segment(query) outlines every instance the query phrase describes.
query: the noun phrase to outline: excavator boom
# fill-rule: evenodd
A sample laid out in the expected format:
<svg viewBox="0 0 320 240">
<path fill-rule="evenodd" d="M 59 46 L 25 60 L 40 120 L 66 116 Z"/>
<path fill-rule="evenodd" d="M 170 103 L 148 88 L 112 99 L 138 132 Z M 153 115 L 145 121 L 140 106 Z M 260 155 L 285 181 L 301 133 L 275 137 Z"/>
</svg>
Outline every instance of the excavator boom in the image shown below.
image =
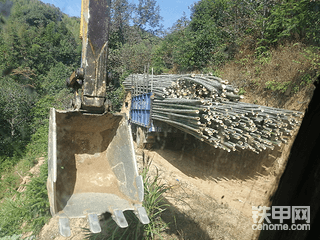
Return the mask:
<svg viewBox="0 0 320 240">
<path fill-rule="evenodd" d="M 67 81 L 67 85 L 75 90 L 75 97 L 72 110 L 65 111 L 50 109 L 49 128 L 48 161 L 48 178 L 47 185 L 51 215 L 59 215 L 59 224 L 60 234 L 66 237 L 71 236 L 71 230 L 69 222 L 69 218 L 88 218 L 90 230 L 94 233 L 101 232 L 98 216 L 108 211 L 120 228 L 128 227 L 123 211 L 132 210 L 143 224 L 149 224 L 149 219 L 145 209 L 142 205 L 144 190 L 142 177 L 138 174 L 131 131 L 126 115 L 108 113 L 108 106 L 106 98 L 107 72 L 106 68 L 107 62 L 108 36 L 110 17 L 109 13 L 110 1 L 92 0 L 82 0 L 81 21 L 82 52 L 81 67 L 75 71 Z"/>
</svg>

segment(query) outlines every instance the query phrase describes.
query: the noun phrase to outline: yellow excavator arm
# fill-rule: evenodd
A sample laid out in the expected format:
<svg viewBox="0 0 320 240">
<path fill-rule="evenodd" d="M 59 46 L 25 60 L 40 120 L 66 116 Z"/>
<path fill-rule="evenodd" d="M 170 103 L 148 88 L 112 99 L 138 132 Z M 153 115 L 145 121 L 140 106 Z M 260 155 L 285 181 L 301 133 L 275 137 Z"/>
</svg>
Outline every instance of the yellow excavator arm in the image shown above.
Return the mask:
<svg viewBox="0 0 320 240">
<path fill-rule="evenodd" d="M 94 112 L 101 113 L 107 110 L 105 106 L 106 91 L 106 87 L 108 83 L 106 65 L 107 67 L 108 39 L 110 19 L 110 0 L 105 1 L 101 0 L 82 0 L 80 30 L 80 37 L 82 40 L 81 67 L 76 70 L 67 81 L 67 85 L 75 89 L 75 100 L 74 109 L 86 111 L 92 113 Z M 78 96 L 78 89 L 82 89 L 81 96 Z"/>
</svg>

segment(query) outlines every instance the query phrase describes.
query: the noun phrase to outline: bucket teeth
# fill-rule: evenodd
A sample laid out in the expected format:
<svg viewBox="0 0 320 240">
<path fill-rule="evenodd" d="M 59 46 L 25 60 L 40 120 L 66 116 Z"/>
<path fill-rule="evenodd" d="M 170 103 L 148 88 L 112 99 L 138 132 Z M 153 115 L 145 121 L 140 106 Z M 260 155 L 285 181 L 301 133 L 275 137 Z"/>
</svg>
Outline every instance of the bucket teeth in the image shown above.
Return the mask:
<svg viewBox="0 0 320 240">
<path fill-rule="evenodd" d="M 101 232 L 101 228 L 97 214 L 88 214 L 88 218 L 90 230 L 93 233 L 97 233 Z"/>
<path fill-rule="evenodd" d="M 138 207 L 136 211 L 135 212 L 136 215 L 142 224 L 149 224 L 150 222 L 149 218 L 148 217 L 147 213 L 144 207 Z"/>
<path fill-rule="evenodd" d="M 128 227 L 128 224 L 126 219 L 123 213 L 123 211 L 119 210 L 114 210 L 114 214 L 112 216 L 113 220 L 116 222 L 119 227 L 124 228 Z"/>
<path fill-rule="evenodd" d="M 71 236 L 70 223 L 68 218 L 66 217 L 60 217 L 59 220 L 59 230 L 61 235 L 65 237 L 69 237 Z"/>
</svg>

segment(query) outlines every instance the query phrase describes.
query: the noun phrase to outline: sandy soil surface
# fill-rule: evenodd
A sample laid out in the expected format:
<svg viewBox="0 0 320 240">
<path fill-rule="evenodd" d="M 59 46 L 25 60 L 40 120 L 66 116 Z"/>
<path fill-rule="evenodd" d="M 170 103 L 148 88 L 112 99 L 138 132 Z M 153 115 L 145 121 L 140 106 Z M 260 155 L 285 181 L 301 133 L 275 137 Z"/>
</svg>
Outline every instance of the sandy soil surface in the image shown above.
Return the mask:
<svg viewBox="0 0 320 240">
<path fill-rule="evenodd" d="M 144 151 L 152 162 L 152 167 L 154 172 L 158 169 L 162 181 L 170 186 L 170 190 L 164 196 L 170 207 L 164 215 L 163 219 L 172 225 L 167 232 L 167 239 L 256 239 L 258 232 L 252 230 L 252 206 L 265 206 L 270 204 L 269 199 L 278 184 L 279 177 L 284 169 L 291 144 L 286 145 L 279 149 L 261 156 L 257 155 L 254 159 L 249 152 L 236 157 L 231 154 L 227 155 L 223 152 L 208 154 L 203 153 L 211 150 L 206 146 L 200 146 L 193 142 L 194 146 L 190 146 L 191 138 L 186 145 L 181 149 L 173 147 L 167 147 L 163 149 L 145 150 L 137 149 L 138 166 L 142 165 L 141 151 Z M 251 164 L 250 158 L 262 166 L 258 169 L 256 164 Z"/>
<path fill-rule="evenodd" d="M 87 219 L 83 218 L 75 219 L 70 219 L 70 224 L 72 227 L 72 236 L 67 238 L 61 236 L 59 232 L 58 218 L 57 216 L 52 218 L 51 218 L 49 222 L 43 227 L 40 233 L 37 238 L 37 239 L 42 240 L 50 240 L 48 239 L 63 240 L 69 239 L 76 240 L 80 240 L 85 239 L 88 235 L 88 231 L 85 230 L 85 228 L 89 229 L 89 225 L 88 224 Z"/>
</svg>

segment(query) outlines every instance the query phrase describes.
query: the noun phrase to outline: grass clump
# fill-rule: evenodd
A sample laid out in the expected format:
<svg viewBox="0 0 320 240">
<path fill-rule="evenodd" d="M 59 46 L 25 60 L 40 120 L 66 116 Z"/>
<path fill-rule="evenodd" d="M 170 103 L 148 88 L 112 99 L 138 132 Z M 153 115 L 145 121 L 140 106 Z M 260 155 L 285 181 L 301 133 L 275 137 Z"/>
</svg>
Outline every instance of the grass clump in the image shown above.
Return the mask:
<svg viewBox="0 0 320 240">
<path fill-rule="evenodd" d="M 14 157 L 6 158 L 1 165 L 1 173 L 2 177 L 0 184 L 0 238 L 2 237 L 18 235 L 27 232 L 32 232 L 35 236 L 40 230 L 50 216 L 46 185 L 48 168 L 47 167 L 47 162 L 40 167 L 40 172 L 38 176 L 33 176 L 30 181 L 26 186 L 26 190 L 22 192 L 18 192 L 17 190 L 20 185 L 20 178 L 30 173 L 26 172 L 36 163 L 36 159 L 41 156 L 47 151 L 48 130 L 48 125 L 46 124 L 39 127 L 35 133 L 31 136 L 31 141 L 27 146 L 25 156 L 19 156 L 15 161 Z"/>
<path fill-rule="evenodd" d="M 31 179 L 31 182 L 28 184 L 25 192 L 18 192 L 12 197 L 3 199 L 3 203 L 1 204 L 0 215 L 0 237 L 11 236 L 15 234 L 21 234 L 25 232 L 33 232 L 33 234 L 37 234 L 48 219 L 49 217 L 49 204 L 48 200 L 46 187 L 47 173 L 47 164 L 43 164 L 40 169 L 40 175 Z"/>
<path fill-rule="evenodd" d="M 17 240 L 21 239 L 22 235 L 20 235 L 22 234 L 18 235 L 15 234 L 11 236 L 1 237 L 0 240 Z"/>
<path fill-rule="evenodd" d="M 267 89 L 274 91 L 280 91 L 278 92 L 284 93 L 286 92 L 288 87 L 290 83 L 291 82 L 277 82 L 274 80 L 270 81 L 267 81 L 265 85 Z"/>
<path fill-rule="evenodd" d="M 162 194 L 166 192 L 169 188 L 169 187 L 161 183 L 158 171 L 156 171 L 156 174 L 150 174 L 150 170 L 151 162 L 148 157 L 145 162 L 145 156 L 143 156 L 144 162 L 144 167 L 141 174 L 143 178 L 144 182 L 144 198 L 143 205 L 147 212 L 150 222 L 149 224 L 143 225 L 138 219 L 132 211 L 125 211 L 124 214 L 126 218 L 128 223 L 128 227 L 123 229 L 119 228 L 116 223 L 112 220 L 111 216 L 108 212 L 105 215 L 106 220 L 101 224 L 102 232 L 97 234 L 88 233 L 87 238 L 92 240 L 105 239 L 110 240 L 114 240 L 126 239 L 130 240 L 153 239 L 157 236 L 161 239 L 161 232 L 165 230 L 168 226 L 161 218 L 161 213 L 166 210 L 168 204 L 164 204 L 162 200 Z M 89 229 L 84 229 L 88 232 L 89 232 Z"/>
</svg>

